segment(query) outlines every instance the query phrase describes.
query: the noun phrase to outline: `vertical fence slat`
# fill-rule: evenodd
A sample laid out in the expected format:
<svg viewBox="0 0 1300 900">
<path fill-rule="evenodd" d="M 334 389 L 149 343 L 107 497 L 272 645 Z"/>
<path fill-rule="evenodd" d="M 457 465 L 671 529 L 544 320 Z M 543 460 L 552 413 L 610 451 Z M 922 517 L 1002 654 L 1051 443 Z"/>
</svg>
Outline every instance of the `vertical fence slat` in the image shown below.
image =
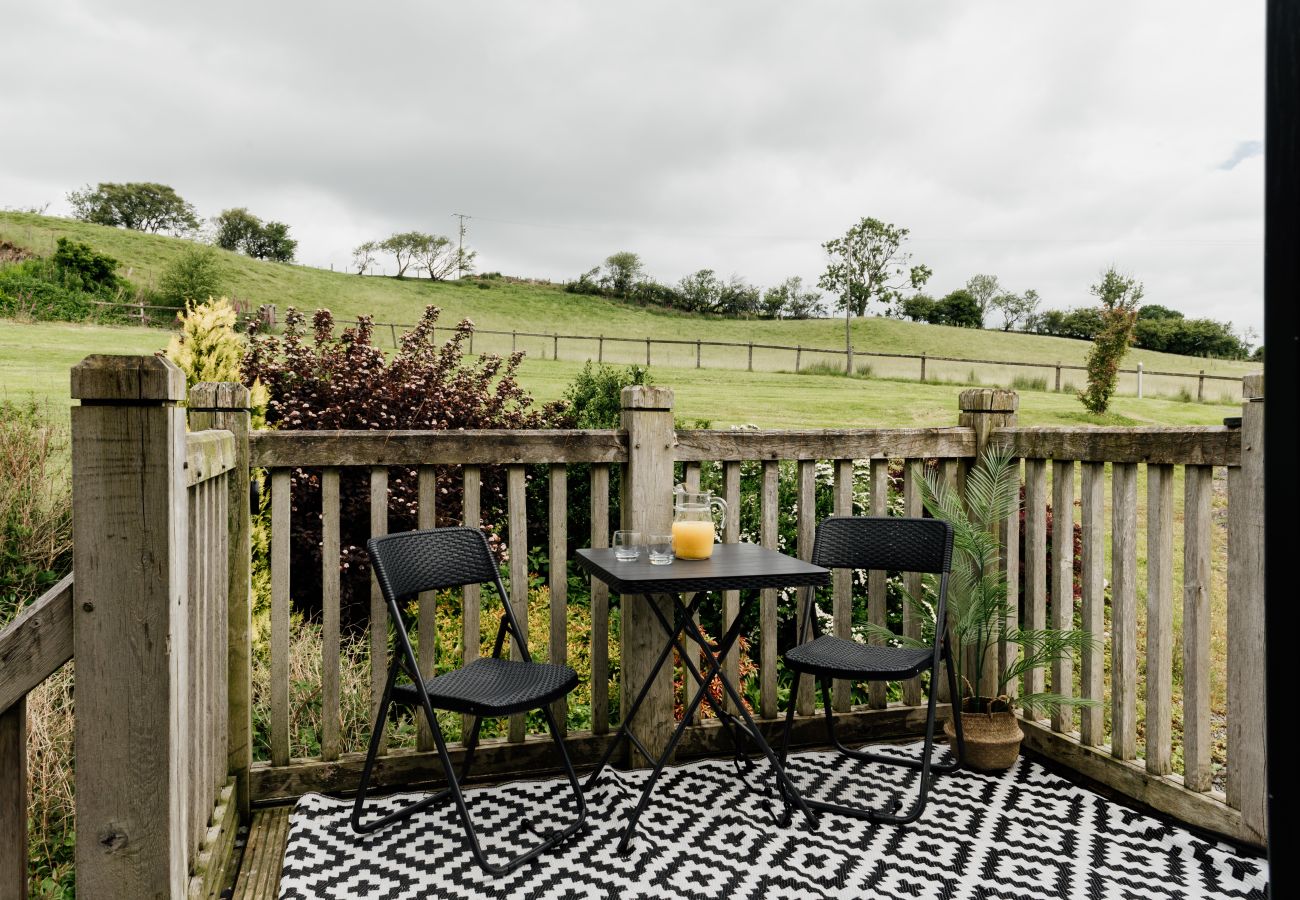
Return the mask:
<svg viewBox="0 0 1300 900">
<path fill-rule="evenodd" d="M 1111 678 L 1112 700 L 1112 756 L 1122 760 L 1133 760 L 1136 755 L 1137 603 L 1137 465 L 1133 463 L 1114 463 L 1112 467 L 1112 671 Z"/>
<path fill-rule="evenodd" d="M 923 508 L 920 484 L 924 464 L 924 460 L 914 459 L 904 460 L 904 516 L 916 518 L 922 515 Z M 909 603 L 904 603 L 902 624 L 904 636 L 919 638 L 921 634 L 921 625 Z M 904 681 L 902 687 L 904 705 L 917 706 L 921 701 L 921 684 L 919 676 Z M 908 595 L 919 598 L 922 592 L 923 582 L 921 573 L 904 573 L 904 589 Z"/>
<path fill-rule="evenodd" d="M 291 488 L 290 469 L 278 468 L 271 471 L 272 511 L 271 560 L 272 578 L 271 643 L 271 703 L 270 748 L 272 764 L 280 767 L 289 763 L 289 655 L 290 532 Z"/>
<path fill-rule="evenodd" d="M 371 588 L 370 607 L 371 677 L 371 722 L 378 712 L 387 675 L 388 659 L 388 622 L 386 605 L 377 580 L 373 576 L 370 580 Z M 369 489 L 370 533 L 371 538 L 388 534 L 388 471 L 386 467 L 375 466 L 370 469 Z M 388 734 L 386 729 L 379 745 L 379 754 L 385 753 L 388 745 Z"/>
<path fill-rule="evenodd" d="M 567 556 L 567 468 L 560 464 L 552 464 L 549 470 L 549 538 L 550 636 L 549 661 L 555 664 L 568 665 Z M 560 697 L 553 705 L 553 713 L 561 735 L 567 734 L 567 697 Z"/>
<path fill-rule="evenodd" d="M 760 594 L 760 713 L 765 718 L 774 718 L 778 713 L 777 683 L 777 591 L 765 588 Z M 760 539 L 762 547 L 777 548 L 778 493 L 779 463 L 774 460 L 764 460 L 762 467 L 761 518 Z"/>
<path fill-rule="evenodd" d="M 525 467 L 519 465 L 507 466 L 508 527 L 510 583 L 508 588 L 510 596 L 508 600 L 520 628 L 526 636 L 529 629 L 528 608 L 527 535 Z M 511 742 L 522 742 L 525 736 L 525 717 L 523 713 L 512 715 L 509 719 L 508 737 Z M 511 658 L 522 659 L 522 650 L 517 641 L 512 641 L 510 652 Z"/>
<path fill-rule="evenodd" d="M 609 622 L 608 585 L 593 576 L 589 581 L 592 615 L 591 649 L 591 679 L 592 731 L 597 734 L 606 734 L 609 728 L 609 677 L 608 652 L 610 637 Z M 609 540 L 609 481 L 610 467 L 604 463 L 591 466 L 591 541 L 590 546 L 599 549 L 607 547 Z"/>
<path fill-rule="evenodd" d="M 798 466 L 797 521 L 796 525 L 797 543 L 797 554 L 800 559 L 811 560 L 816 526 L 815 477 L 815 462 L 811 460 L 800 460 Z M 812 715 L 815 710 L 816 679 L 812 677 L 801 678 L 797 700 L 797 714 L 802 715 Z M 797 611 L 798 621 L 802 621 L 807 604 L 815 600 L 812 587 L 797 590 Z M 811 641 L 811 633 L 807 637 Z"/>
<path fill-rule="evenodd" d="M 429 591 L 418 594 L 417 631 L 417 660 L 422 675 L 426 680 L 436 675 L 437 624 L 436 619 L 436 592 Z M 422 530 L 435 528 L 437 524 L 437 474 L 434 466 L 419 466 L 417 473 L 417 527 Z M 417 710 L 414 715 L 417 721 L 417 748 L 421 750 L 433 750 L 435 746 L 432 733 L 424 714 Z"/>
<path fill-rule="evenodd" d="M 1052 626 L 1058 629 L 1069 629 L 1074 627 L 1073 565 L 1074 561 L 1073 543 L 1074 462 L 1070 460 L 1054 460 L 1052 466 L 1053 471 L 1052 582 L 1051 598 Z M 1063 654 L 1052 663 L 1052 691 L 1065 697 L 1073 696 L 1073 662 L 1069 654 Z M 1059 705 L 1052 715 L 1052 729 L 1059 732 L 1073 731 L 1074 721 L 1073 706 Z"/>
<path fill-rule="evenodd" d="M 1213 471 L 1210 466 L 1185 466 L 1183 638 L 1183 734 L 1184 786 L 1193 791 L 1208 791 L 1212 784 L 1210 750 L 1211 725 L 1210 714 L 1210 679 L 1213 665 L 1210 651 L 1212 512 Z"/>
<path fill-rule="evenodd" d="M 869 501 L 871 516 L 885 516 L 888 512 L 888 459 L 871 459 L 870 464 L 870 486 Z M 870 570 L 868 574 L 868 621 L 876 625 L 885 626 L 887 611 L 887 572 L 883 570 Z M 883 709 L 887 704 L 887 685 L 885 681 L 875 680 L 869 682 L 868 692 L 869 706 L 874 709 Z M 872 639 L 870 643 L 880 643 L 879 639 Z"/>
<path fill-rule="evenodd" d="M 852 574 L 849 569 L 834 569 L 832 575 L 834 635 L 842 639 L 852 639 Z M 852 494 L 854 475 L 853 461 L 849 458 L 835 461 L 834 514 L 838 516 L 849 516 L 853 514 L 853 498 Z M 833 683 L 833 707 L 835 712 L 848 712 L 851 705 L 851 682 L 837 678 Z"/>
<path fill-rule="evenodd" d="M 0 842 L 0 897 L 26 898 L 28 894 L 26 877 L 28 861 L 28 794 L 26 712 L 26 698 L 20 698 L 7 709 L 0 712 L 0 834 L 5 836 Z"/>
<path fill-rule="evenodd" d="M 337 467 L 322 469 L 321 477 L 322 577 L 322 719 L 321 756 L 324 761 L 336 760 L 341 752 L 340 679 L 340 560 L 341 556 L 340 517 L 340 473 Z"/>
<path fill-rule="evenodd" d="M 683 483 L 688 491 L 698 492 L 701 484 L 701 463 L 696 460 L 683 464 Z M 679 701 L 684 707 L 690 702 L 690 686 L 684 681 Z M 690 593 L 683 596 L 683 602 L 689 604 L 694 598 L 694 593 Z M 694 621 L 697 628 L 702 624 L 698 609 L 694 616 Z M 692 720 L 692 724 L 698 724 L 698 712 Z M 649 535 L 644 537 L 649 544 Z M 697 660 L 697 664 L 702 664 L 702 660 Z"/>
<path fill-rule="evenodd" d="M 188 668 L 182 674 L 182 688 L 187 694 L 186 713 L 187 753 L 183 756 L 185 784 L 181 787 L 185 797 L 187 846 L 192 852 L 202 834 L 202 824 L 196 821 L 199 809 L 198 790 L 202 778 L 203 754 L 201 727 L 203 723 L 203 654 L 200 618 L 203 595 L 203 557 L 205 549 L 204 518 L 201 506 L 202 484 L 188 487 L 186 509 L 187 561 L 187 584 L 182 623 L 186 636 Z"/>
<path fill-rule="evenodd" d="M 1105 560 L 1104 509 L 1105 465 L 1099 462 L 1085 462 L 1081 464 L 1082 594 L 1082 627 L 1090 633 L 1095 643 L 1082 654 L 1080 680 L 1081 696 L 1097 701 L 1097 705 L 1080 708 L 1081 742 L 1087 746 L 1097 746 L 1104 742 L 1104 710 L 1101 704 L 1104 699 L 1104 655 L 1101 639 L 1104 632 L 1104 564 Z"/>
<path fill-rule="evenodd" d="M 722 536 L 724 543 L 737 543 L 739 538 L 741 464 L 737 462 L 725 462 L 723 466 L 723 492 L 728 511 Z M 740 612 L 740 592 L 732 590 L 723 592 L 722 631 L 729 629 Z M 739 685 L 739 649 L 737 641 L 723 661 L 724 675 L 734 685 Z M 737 712 L 729 695 L 724 695 L 725 708 L 732 712 Z"/>
<path fill-rule="evenodd" d="M 1026 625 L 1029 629 L 1044 629 L 1047 623 L 1046 607 L 1047 565 L 1046 555 L 1047 539 L 1046 517 L 1047 469 L 1045 459 L 1025 459 L 1025 485 L 1024 586 Z M 1028 694 L 1037 694 L 1045 691 L 1045 674 L 1040 667 L 1026 673 L 1024 690 Z"/>
<path fill-rule="evenodd" d="M 228 755 L 230 741 L 229 724 L 229 680 L 228 676 L 229 642 L 228 626 L 229 616 L 230 571 L 228 563 L 230 552 L 229 512 L 230 482 L 234 473 L 226 473 L 214 486 L 215 506 L 215 525 L 218 535 L 218 553 L 214 561 L 217 582 L 214 587 L 214 617 L 211 624 L 215 647 L 214 666 L 214 679 L 215 717 L 217 724 L 214 747 L 214 801 L 231 773 Z"/>
<path fill-rule="evenodd" d="M 462 665 L 467 665 L 479 656 L 481 637 L 481 587 L 475 584 L 464 586 L 462 594 Z M 476 528 L 481 527 L 481 470 L 479 466 L 467 465 L 463 467 L 462 519 L 465 526 Z M 464 715 L 462 719 L 463 734 L 467 736 L 474 722 L 474 716 Z"/>
<path fill-rule="evenodd" d="M 1017 499 L 1007 517 L 998 527 L 1002 552 L 1002 567 L 1006 580 L 1006 613 L 1002 635 L 999 640 L 999 664 L 1001 672 L 1005 672 L 1019 660 L 1020 650 L 1018 645 L 1005 639 L 1005 635 L 1016 631 L 1020 624 L 1020 505 Z M 1011 677 L 1004 688 L 1010 697 L 1018 696 L 1020 692 L 1019 677 Z M 1015 485 L 1021 485 L 1021 464 L 1018 459 L 1011 462 Z"/>
<path fill-rule="evenodd" d="M 1172 596 L 1173 466 L 1164 464 L 1147 464 L 1147 490 L 1148 512 L 1146 655 L 1146 704 L 1144 717 L 1147 771 L 1152 774 L 1168 774 L 1171 770 L 1172 627 Z"/>
<path fill-rule="evenodd" d="M 1265 754 L 1265 606 L 1263 509 L 1265 498 L 1264 465 L 1264 384 L 1262 375 L 1244 377 L 1240 465 L 1228 469 L 1229 514 L 1228 519 L 1227 687 L 1228 703 L 1227 803 L 1241 811 L 1243 823 L 1263 839 L 1267 829 L 1267 760 Z"/>
</svg>

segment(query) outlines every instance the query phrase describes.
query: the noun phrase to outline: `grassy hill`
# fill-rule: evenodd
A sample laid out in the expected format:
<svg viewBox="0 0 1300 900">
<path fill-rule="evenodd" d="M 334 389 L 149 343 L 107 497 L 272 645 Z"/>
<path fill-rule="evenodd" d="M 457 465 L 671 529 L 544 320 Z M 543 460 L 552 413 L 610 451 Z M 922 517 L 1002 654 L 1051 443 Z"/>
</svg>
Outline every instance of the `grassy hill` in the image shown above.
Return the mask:
<svg viewBox="0 0 1300 900">
<path fill-rule="evenodd" d="M 768 343 L 840 350 L 844 343 L 843 319 L 795 321 L 728 320 L 634 306 L 606 298 L 567 294 L 557 285 L 504 282 L 447 282 L 360 276 L 302 266 L 258 261 L 222 251 L 229 293 L 254 305 L 268 303 L 308 310 L 326 307 L 340 319 L 368 313 L 381 322 L 412 323 L 426 304 L 441 306 L 447 325 L 467 317 L 483 329 Z M 882 318 L 864 318 L 852 323 L 856 350 L 1027 362 L 1081 364 L 1089 346 L 1088 342 L 1055 337 L 953 328 Z M 137 284 L 156 283 L 165 265 L 188 242 L 178 239 L 23 213 L 0 212 L 0 239 L 47 254 L 59 236 L 73 237 L 117 258 Z M 1142 361 L 1146 369 L 1239 376 L 1258 367 L 1249 363 L 1188 357 L 1134 350 L 1125 365 Z M 745 367 L 746 351 L 706 347 L 705 364 L 709 367 Z M 919 373 L 917 361 L 869 360 L 877 374 L 916 378 Z M 644 360 L 644 345 L 606 343 L 606 360 Z M 792 353 L 755 353 L 755 369 L 794 369 Z M 595 342 L 563 341 L 560 358 L 582 359 L 595 354 Z M 971 366 L 931 364 L 929 377 L 968 380 Z M 694 349 L 655 350 L 662 363 L 694 366 Z M 1019 369 L 978 368 L 977 377 L 988 383 L 1008 383 Z M 517 345 L 535 355 L 554 352 L 550 341 L 520 339 Z M 505 350 L 511 345 L 509 337 L 483 340 L 482 349 Z M 1184 381 L 1174 385 L 1151 384 L 1152 388 L 1172 394 Z M 804 354 L 804 364 L 815 361 L 813 354 Z M 1079 382 L 1079 372 L 1065 380 Z"/>
</svg>

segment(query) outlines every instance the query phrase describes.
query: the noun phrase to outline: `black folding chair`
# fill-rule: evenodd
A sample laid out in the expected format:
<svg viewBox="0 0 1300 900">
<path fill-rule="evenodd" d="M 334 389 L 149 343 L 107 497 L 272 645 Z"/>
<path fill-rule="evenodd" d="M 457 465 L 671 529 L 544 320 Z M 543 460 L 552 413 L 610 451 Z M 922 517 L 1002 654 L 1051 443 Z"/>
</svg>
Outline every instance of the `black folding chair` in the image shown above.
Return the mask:
<svg viewBox="0 0 1300 900">
<path fill-rule="evenodd" d="M 800 678 L 806 673 L 820 681 L 830 740 L 842 754 L 854 759 L 920 770 L 919 794 L 905 814 L 898 800 L 890 809 L 870 809 L 805 798 L 810 807 L 877 822 L 904 824 L 917 820 L 925 806 L 932 773 L 949 773 L 959 768 L 964 751 L 958 693 L 946 628 L 946 595 L 952 555 L 953 533 L 950 523 L 934 519 L 889 517 L 828 517 L 817 526 L 812 562 L 827 568 L 868 569 L 939 574 L 940 578 L 935 620 L 937 624 L 933 647 L 924 649 L 865 644 L 820 633 L 814 593 L 810 593 L 798 631 L 800 643 L 785 654 L 786 665 L 794 671 L 781 753 L 783 763 L 787 754 Z M 858 681 L 893 681 L 911 678 L 929 669 L 931 673 L 924 745 L 920 760 L 878 754 L 846 748 L 837 737 L 831 699 L 831 679 Z M 945 664 L 956 729 L 958 757 L 946 763 L 933 763 L 937 677 L 940 661 Z M 804 644 L 810 629 L 813 639 Z"/>
<path fill-rule="evenodd" d="M 533 662 L 527 650 L 526 631 L 516 620 L 483 533 L 473 528 L 451 527 L 394 534 L 369 540 L 367 550 L 396 632 L 396 645 L 350 820 L 356 832 L 370 833 L 451 797 L 458 809 L 475 858 L 485 871 L 495 875 L 505 874 L 574 835 L 585 822 L 586 806 L 578 781 L 549 705 L 576 688 L 579 676 L 567 666 Z M 565 828 L 542 831 L 528 824 L 543 843 L 496 866 L 483 853 L 459 783 L 469 776 L 483 718 L 505 716 L 540 708 L 548 725 L 577 802 L 577 819 Z M 426 680 L 421 672 L 402 618 L 400 603 L 420 592 L 480 583 L 493 583 L 505 606 L 491 657 L 474 660 L 462 668 Z M 394 702 L 424 710 L 449 787 L 375 820 L 362 822 L 363 806 L 389 708 Z M 467 741 L 461 774 L 457 776 L 435 713 L 437 708 L 475 716 Z M 515 638 L 521 659 L 502 659 L 507 634 Z M 399 672 L 410 681 L 397 683 Z"/>
</svg>

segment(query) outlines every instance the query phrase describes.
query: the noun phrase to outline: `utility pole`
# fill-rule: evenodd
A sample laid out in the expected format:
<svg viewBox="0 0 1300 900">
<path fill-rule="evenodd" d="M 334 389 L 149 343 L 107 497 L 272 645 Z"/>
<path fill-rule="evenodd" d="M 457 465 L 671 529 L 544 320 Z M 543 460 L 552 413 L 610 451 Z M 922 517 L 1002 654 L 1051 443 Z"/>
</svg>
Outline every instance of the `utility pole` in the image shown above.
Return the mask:
<svg viewBox="0 0 1300 900">
<path fill-rule="evenodd" d="M 452 216 L 459 218 L 458 243 L 457 268 L 457 277 L 459 281 L 463 276 L 463 272 L 462 267 L 464 258 L 463 251 L 463 243 L 466 232 L 465 220 L 472 217 L 465 214 L 455 213 Z"/>
</svg>

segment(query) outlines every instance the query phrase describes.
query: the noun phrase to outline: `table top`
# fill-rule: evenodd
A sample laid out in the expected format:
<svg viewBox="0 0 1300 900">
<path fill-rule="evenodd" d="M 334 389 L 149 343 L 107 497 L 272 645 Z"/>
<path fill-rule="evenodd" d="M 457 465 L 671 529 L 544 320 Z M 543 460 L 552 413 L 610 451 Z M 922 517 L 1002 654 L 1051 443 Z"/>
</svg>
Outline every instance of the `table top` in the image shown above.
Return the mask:
<svg viewBox="0 0 1300 900">
<path fill-rule="evenodd" d="M 754 544 L 738 543 L 734 544 L 716 544 L 709 560 L 677 559 L 666 565 L 651 564 L 643 547 L 641 557 L 632 561 L 617 561 L 613 549 L 579 549 L 575 561 L 591 575 L 607 583 L 614 592 L 627 594 L 674 593 L 765 588 L 777 588 L 824 585 L 830 582 L 830 570 Z"/>
</svg>

